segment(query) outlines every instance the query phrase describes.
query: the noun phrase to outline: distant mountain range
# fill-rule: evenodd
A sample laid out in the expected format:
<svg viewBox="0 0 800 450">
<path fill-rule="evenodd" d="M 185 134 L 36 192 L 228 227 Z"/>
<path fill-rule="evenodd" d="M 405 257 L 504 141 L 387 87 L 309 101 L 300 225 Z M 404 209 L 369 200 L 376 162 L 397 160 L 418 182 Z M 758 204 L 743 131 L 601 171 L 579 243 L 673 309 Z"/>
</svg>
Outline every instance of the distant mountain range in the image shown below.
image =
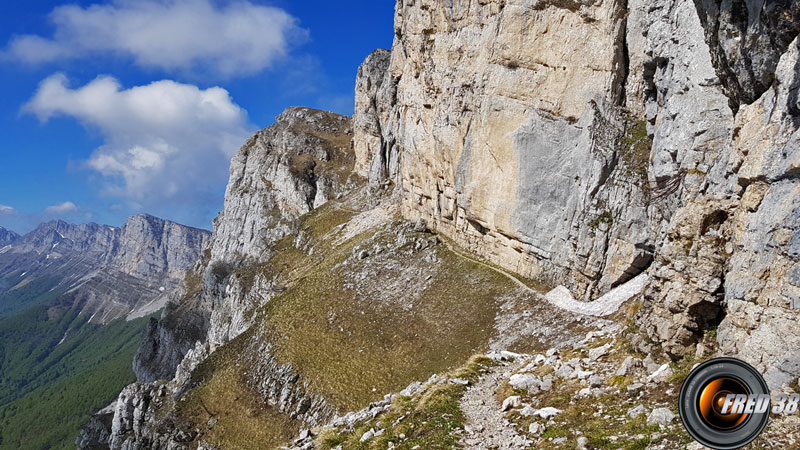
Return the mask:
<svg viewBox="0 0 800 450">
<path fill-rule="evenodd" d="M 208 231 L 185 226 L 144 214 L 130 217 L 121 228 L 91 223 L 75 225 L 60 221 L 46 222 L 23 236 L 0 228 L 0 315 L 7 315 L 24 310 L 30 303 L 43 294 L 55 290 L 64 290 L 56 305 L 63 308 L 77 308 L 90 323 L 104 324 L 124 316 L 133 317 L 145 315 L 158 310 L 163 306 L 169 293 L 183 278 L 185 271 L 197 261 L 210 235 Z"/>
</svg>

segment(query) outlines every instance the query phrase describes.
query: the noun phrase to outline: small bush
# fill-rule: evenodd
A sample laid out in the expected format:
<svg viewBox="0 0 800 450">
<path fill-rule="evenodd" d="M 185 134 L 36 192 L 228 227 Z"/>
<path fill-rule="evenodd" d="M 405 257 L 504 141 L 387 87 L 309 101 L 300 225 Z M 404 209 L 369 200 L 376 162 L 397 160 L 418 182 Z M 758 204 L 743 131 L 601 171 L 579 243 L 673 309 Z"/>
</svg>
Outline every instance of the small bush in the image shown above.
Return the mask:
<svg viewBox="0 0 800 450">
<path fill-rule="evenodd" d="M 226 279 L 231 273 L 233 269 L 229 263 L 222 261 L 215 261 L 211 267 L 211 271 L 214 276 L 217 283 L 220 283 Z"/>
</svg>

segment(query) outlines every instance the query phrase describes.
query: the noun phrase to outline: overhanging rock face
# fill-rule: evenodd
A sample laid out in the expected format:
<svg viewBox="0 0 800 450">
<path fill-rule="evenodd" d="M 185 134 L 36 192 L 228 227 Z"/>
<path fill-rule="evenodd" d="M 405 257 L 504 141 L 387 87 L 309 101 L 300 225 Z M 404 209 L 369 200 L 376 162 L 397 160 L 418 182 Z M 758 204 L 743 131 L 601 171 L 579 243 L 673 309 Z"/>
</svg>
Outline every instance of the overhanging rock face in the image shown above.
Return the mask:
<svg viewBox="0 0 800 450">
<path fill-rule="evenodd" d="M 765 92 L 772 87 L 776 79 L 776 70 L 780 60 L 800 31 L 800 2 L 790 0 L 784 1 L 745 0 L 732 1 L 711 0 L 695 0 L 696 9 L 703 26 L 717 73 L 722 82 L 733 109 L 755 102 Z"/>
</svg>

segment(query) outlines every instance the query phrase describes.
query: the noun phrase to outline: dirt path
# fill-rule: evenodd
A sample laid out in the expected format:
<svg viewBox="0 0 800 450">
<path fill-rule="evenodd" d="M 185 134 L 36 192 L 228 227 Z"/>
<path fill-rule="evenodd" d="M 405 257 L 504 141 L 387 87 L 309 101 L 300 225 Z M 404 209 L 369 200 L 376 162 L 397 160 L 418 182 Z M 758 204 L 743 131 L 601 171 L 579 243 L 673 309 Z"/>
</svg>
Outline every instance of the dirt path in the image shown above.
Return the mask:
<svg viewBox="0 0 800 450">
<path fill-rule="evenodd" d="M 484 450 L 491 449 L 506 450 L 527 448 L 531 443 L 526 437 L 519 434 L 512 425 L 506 420 L 495 395 L 498 387 L 507 380 L 513 371 L 517 370 L 524 363 L 520 362 L 510 363 L 505 362 L 492 368 L 490 372 L 483 375 L 477 383 L 467 389 L 461 401 L 461 408 L 465 415 L 466 421 L 465 433 L 462 443 L 465 449 Z"/>
<path fill-rule="evenodd" d="M 592 302 L 578 302 L 562 285 L 543 295 L 512 274 L 463 253 L 450 242 L 445 240 L 448 249 L 462 258 L 490 269 L 506 277 L 532 296 L 521 296 L 516 299 L 525 305 L 526 311 L 520 314 L 510 312 L 496 324 L 497 335 L 489 347 L 495 351 L 503 350 L 517 339 L 524 336 L 529 340 L 537 340 L 550 348 L 573 347 L 584 337 L 587 330 L 601 329 L 613 323 L 603 317 L 616 311 L 622 303 L 640 291 L 646 279 L 646 275 L 638 277 Z M 513 362 L 502 362 L 480 377 L 479 381 L 467 389 L 459 404 L 465 416 L 465 432 L 461 440 L 463 447 L 469 450 L 508 450 L 525 449 L 534 444 L 525 433 L 520 433 L 505 417 L 505 413 L 496 397 L 498 390 L 528 360 L 520 360 Z M 569 323 L 581 322 L 582 327 L 570 327 Z M 548 318 L 545 320 L 531 320 L 531 317 Z M 547 300 L 536 303 L 535 299 Z"/>
<path fill-rule="evenodd" d="M 530 287 L 512 274 L 489 264 L 483 262 L 468 255 L 463 253 L 453 245 L 451 241 L 447 239 L 443 241 L 449 250 L 461 258 L 480 265 L 496 272 L 504 276 L 525 290 L 531 293 L 541 295 L 541 293 Z"/>
</svg>

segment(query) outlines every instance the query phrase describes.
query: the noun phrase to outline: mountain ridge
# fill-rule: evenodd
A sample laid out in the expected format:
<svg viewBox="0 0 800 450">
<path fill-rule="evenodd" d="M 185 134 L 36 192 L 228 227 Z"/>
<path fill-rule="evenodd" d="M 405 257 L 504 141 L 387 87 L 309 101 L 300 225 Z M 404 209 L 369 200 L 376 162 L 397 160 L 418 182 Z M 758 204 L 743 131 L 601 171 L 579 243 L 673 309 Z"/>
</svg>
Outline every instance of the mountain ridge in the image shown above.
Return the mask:
<svg viewBox="0 0 800 450">
<path fill-rule="evenodd" d="M 36 283 L 38 278 L 62 279 L 56 285 L 65 287 L 74 304 L 81 304 L 87 316 L 101 323 L 106 323 L 153 303 L 149 308 L 150 312 L 166 301 L 166 296 L 183 278 L 185 271 L 198 260 L 210 233 L 145 214 L 130 216 L 122 227 L 94 224 L 70 224 L 61 220 L 45 222 L 7 245 L 0 254 L 0 278 L 6 280 L 0 294 L 9 295 Z M 127 305 L 121 292 L 139 299 L 132 305 Z M 115 282 L 120 290 L 116 290 L 112 287 Z M 142 294 L 135 294 L 134 290 L 141 290 Z"/>
</svg>

